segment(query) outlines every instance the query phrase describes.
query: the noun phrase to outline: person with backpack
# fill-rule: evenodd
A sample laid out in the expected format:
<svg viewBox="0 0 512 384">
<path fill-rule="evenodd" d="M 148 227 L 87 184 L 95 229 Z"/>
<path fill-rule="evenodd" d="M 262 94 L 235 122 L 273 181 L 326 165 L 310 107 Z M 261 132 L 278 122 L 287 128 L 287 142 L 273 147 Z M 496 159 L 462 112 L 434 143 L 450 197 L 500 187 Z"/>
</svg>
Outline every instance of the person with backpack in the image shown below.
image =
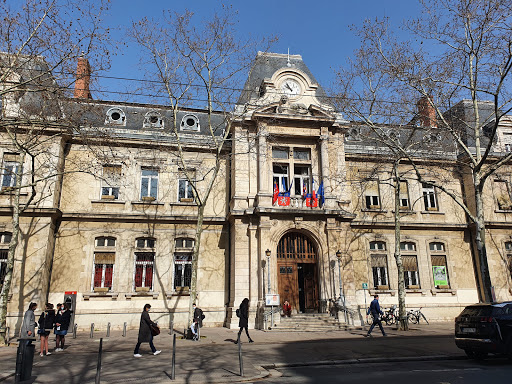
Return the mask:
<svg viewBox="0 0 512 384">
<path fill-rule="evenodd" d="M 240 327 L 237 338 L 237 341 L 235 341 L 235 345 L 236 343 L 237 345 L 240 340 L 241 333 L 244 328 L 247 336 L 249 340 L 249 344 L 254 342 L 251 338 L 248 331 L 248 322 L 249 306 L 249 302 L 248 298 L 244 298 L 242 302 L 236 312 L 237 316 L 240 318 L 239 323 L 239 327 Z"/>
<path fill-rule="evenodd" d="M 199 330 L 202 326 L 202 322 L 205 317 L 202 310 L 196 306 L 196 303 L 193 303 L 193 307 L 194 311 L 193 316 L 193 322 L 190 328 L 193 334 L 193 340 L 196 341 L 200 341 Z"/>
<path fill-rule="evenodd" d="M 46 356 L 52 355 L 48 350 L 48 338 L 51 331 L 54 327 L 55 321 L 55 312 L 53 308 L 53 304 L 47 303 L 45 306 L 45 310 L 41 314 L 38 321 L 39 326 L 38 333 L 40 336 L 40 356 L 43 357 L 46 350 Z"/>
</svg>

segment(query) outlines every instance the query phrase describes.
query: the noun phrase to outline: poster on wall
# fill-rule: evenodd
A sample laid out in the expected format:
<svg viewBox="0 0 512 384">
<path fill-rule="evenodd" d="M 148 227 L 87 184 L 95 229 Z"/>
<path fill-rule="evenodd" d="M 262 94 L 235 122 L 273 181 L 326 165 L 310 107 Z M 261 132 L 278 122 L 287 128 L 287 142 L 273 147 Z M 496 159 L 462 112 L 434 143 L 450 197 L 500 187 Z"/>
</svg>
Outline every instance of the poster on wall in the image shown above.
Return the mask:
<svg viewBox="0 0 512 384">
<path fill-rule="evenodd" d="M 448 284 L 448 280 L 446 266 L 433 266 L 434 285 L 437 287 L 438 286 L 447 286 Z"/>
</svg>

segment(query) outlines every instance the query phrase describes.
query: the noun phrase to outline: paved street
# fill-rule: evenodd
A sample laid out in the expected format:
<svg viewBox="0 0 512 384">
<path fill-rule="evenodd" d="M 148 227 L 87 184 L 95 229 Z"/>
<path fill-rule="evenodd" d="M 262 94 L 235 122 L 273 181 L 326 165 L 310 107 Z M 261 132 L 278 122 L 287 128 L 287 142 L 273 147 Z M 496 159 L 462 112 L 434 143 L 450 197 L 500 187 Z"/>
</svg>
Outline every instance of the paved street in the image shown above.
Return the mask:
<svg viewBox="0 0 512 384">
<path fill-rule="evenodd" d="M 463 360 L 426 361 L 418 361 L 394 363 L 358 364 L 283 368 L 270 371 L 272 377 L 257 382 L 265 384 L 335 383 L 339 382 L 345 384 L 390 383 L 441 384 L 470 384 L 493 383 L 510 383 L 512 375 L 512 365 L 505 359 L 494 359 L 481 363 L 465 359 Z"/>
<path fill-rule="evenodd" d="M 234 343 L 237 331 L 223 328 L 203 328 L 201 342 L 177 339 L 176 383 L 221 383 L 262 380 L 269 383 L 312 382 L 331 382 L 341 375 L 345 382 L 368 382 L 368 376 L 395 379 L 399 377 L 422 380 L 411 382 L 453 383 L 448 380 L 437 380 L 439 373 L 427 371 L 434 369 L 448 369 L 447 377 L 471 376 L 471 368 L 479 369 L 478 374 L 484 375 L 486 370 L 492 371 L 496 376 L 510 374 L 510 367 L 504 362 L 482 366 L 466 359 L 462 351 L 454 346 L 452 322 L 417 326 L 409 332 L 401 332 L 387 328 L 389 337 L 385 338 L 376 332 L 373 338 L 363 338 L 365 330 L 335 331 L 328 334 L 317 332 L 267 332 L 251 330 L 251 336 L 256 342 L 250 345 L 243 336 L 244 379 L 239 376 L 238 348 Z M 150 355 L 147 344 L 143 345 L 141 352 L 144 357 L 137 359 L 132 356 L 137 336 L 137 331 L 130 331 L 125 338 L 118 332 L 113 332 L 108 340 L 104 338 L 103 362 L 101 374 L 102 383 L 125 383 L 142 381 L 154 383 L 170 383 L 172 338 L 169 334 L 162 334 L 155 339 L 155 346 L 163 352 L 157 356 Z M 54 384 L 56 376 L 62 382 L 76 384 L 95 382 L 98 338 L 104 335 L 99 331 L 92 340 L 86 332 L 81 332 L 75 340 L 67 336 L 67 349 L 42 358 L 36 353 L 32 382 Z M 3 377 L 7 383 L 13 382 L 16 347 L 0 348 L 0 381 Z M 426 359 L 432 360 L 428 362 L 421 362 Z"/>
</svg>

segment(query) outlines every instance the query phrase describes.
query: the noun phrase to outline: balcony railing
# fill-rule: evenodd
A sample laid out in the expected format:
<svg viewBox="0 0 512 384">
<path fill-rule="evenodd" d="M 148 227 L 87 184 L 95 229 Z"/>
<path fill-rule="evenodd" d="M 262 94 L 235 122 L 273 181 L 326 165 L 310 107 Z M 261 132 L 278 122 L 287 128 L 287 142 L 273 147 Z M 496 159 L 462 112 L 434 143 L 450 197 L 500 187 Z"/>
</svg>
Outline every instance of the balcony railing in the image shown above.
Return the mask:
<svg viewBox="0 0 512 384">
<path fill-rule="evenodd" d="M 300 196 L 298 197 L 289 197 L 290 202 L 286 206 L 286 201 L 283 196 L 279 196 L 277 201 L 273 206 L 274 208 L 293 209 L 323 209 L 320 199 L 317 199 L 316 207 L 308 206 L 308 201 Z"/>
</svg>

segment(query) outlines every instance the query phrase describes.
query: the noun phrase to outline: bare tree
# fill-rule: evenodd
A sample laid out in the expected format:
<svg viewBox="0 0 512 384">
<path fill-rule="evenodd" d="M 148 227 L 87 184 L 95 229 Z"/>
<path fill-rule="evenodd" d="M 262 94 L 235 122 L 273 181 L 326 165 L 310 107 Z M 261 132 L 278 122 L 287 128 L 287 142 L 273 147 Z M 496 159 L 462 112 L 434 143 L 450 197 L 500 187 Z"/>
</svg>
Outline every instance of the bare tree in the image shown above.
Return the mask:
<svg viewBox="0 0 512 384">
<path fill-rule="evenodd" d="M 22 2 L 6 1 L 0 5 L 2 16 L 0 23 L 0 96 L 2 102 L 2 116 L 0 122 L 0 134 L 7 144 L 9 155 L 4 155 L 2 171 L 2 192 L 9 195 L 12 209 L 12 236 L 9 246 L 5 274 L 0 295 L 0 344 L 4 344 L 8 298 L 12 283 L 15 255 L 19 245 L 20 229 L 20 218 L 27 210 L 37 207 L 51 198 L 53 193 L 58 193 L 55 187 L 61 175 L 62 163 L 58 153 L 65 137 L 77 134 L 76 123 L 70 115 L 71 110 L 78 112 L 75 106 L 69 110 L 70 103 L 65 101 L 65 97 L 70 94 L 70 86 L 74 83 L 77 59 L 84 54 L 92 58 L 96 68 L 101 69 L 109 60 L 102 55 L 93 55 L 102 47 L 107 35 L 105 29 L 101 27 L 101 16 L 105 9 L 104 1 L 47 0 L 26 0 Z"/>
<path fill-rule="evenodd" d="M 362 26 L 355 29 L 362 42 L 352 61 L 338 73 L 340 89 L 339 95 L 348 114 L 372 126 L 389 123 L 399 126 L 413 125 L 419 120 L 424 131 L 423 144 L 434 138 L 436 145 L 424 150 L 422 157 L 436 158 L 447 142 L 456 142 L 457 156 L 453 161 L 472 183 L 467 188 L 466 195 L 474 197 L 474 204 L 464 199 L 464 193 L 455 193 L 438 180 L 428 177 L 417 165 L 415 154 L 394 146 L 402 157 L 412 164 L 418 180 L 440 190 L 452 198 L 474 224 L 473 235 L 477 253 L 476 258 L 481 299 L 486 302 L 492 301 L 492 286 L 487 261 L 483 192 L 486 181 L 501 167 L 510 161 L 512 154 L 496 153 L 498 128 L 504 117 L 512 108 L 510 89 L 512 61 L 512 8 L 507 0 L 421 0 L 422 14 L 417 19 L 404 23 L 398 36 L 390 26 L 388 19 L 367 20 Z M 423 98 L 422 107 L 417 112 L 409 100 Z M 437 142 L 436 136 L 444 139 Z"/>
<path fill-rule="evenodd" d="M 187 181 L 192 190 L 194 203 L 197 207 L 197 217 L 192 265 L 189 310 L 189 320 L 192 321 L 193 311 L 192 305 L 197 295 L 197 274 L 205 210 L 222 167 L 227 165 L 230 153 L 231 122 L 233 118 L 233 113 L 238 114 L 244 111 L 234 111 L 235 101 L 239 94 L 238 85 L 253 59 L 257 42 L 251 39 L 238 39 L 236 31 L 236 12 L 225 6 L 220 12 L 216 12 L 206 20 L 199 21 L 190 10 L 182 14 L 166 12 L 158 19 L 143 19 L 133 24 L 129 34 L 142 49 L 143 56 L 141 60 L 157 96 L 165 95 L 174 117 L 171 130 L 177 143 L 170 154 L 176 157 L 181 174 Z M 198 134 L 192 139 L 181 132 L 178 114 L 184 107 L 198 107 L 206 116 L 206 127 L 201 128 L 203 135 Z M 202 159 L 196 167 L 189 167 L 190 156 L 197 150 L 198 145 L 210 156 Z M 265 39 L 258 44 L 269 44 Z"/>
</svg>

